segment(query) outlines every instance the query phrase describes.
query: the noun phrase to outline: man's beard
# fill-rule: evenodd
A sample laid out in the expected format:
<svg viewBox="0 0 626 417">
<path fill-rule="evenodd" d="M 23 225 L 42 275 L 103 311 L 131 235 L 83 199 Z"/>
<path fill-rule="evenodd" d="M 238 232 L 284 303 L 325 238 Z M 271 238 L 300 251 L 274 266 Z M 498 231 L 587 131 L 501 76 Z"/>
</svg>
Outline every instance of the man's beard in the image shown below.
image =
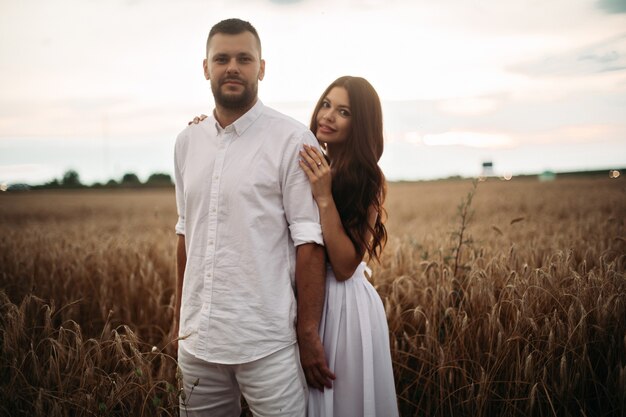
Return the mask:
<svg viewBox="0 0 626 417">
<path fill-rule="evenodd" d="M 221 88 L 224 81 L 221 81 L 219 85 L 215 86 L 211 84 L 212 90 L 216 104 L 227 109 L 234 110 L 246 108 L 252 103 L 253 103 L 257 95 L 258 87 L 256 83 L 252 85 L 247 84 L 243 84 L 243 91 L 238 94 L 226 94 L 222 92 Z"/>
</svg>

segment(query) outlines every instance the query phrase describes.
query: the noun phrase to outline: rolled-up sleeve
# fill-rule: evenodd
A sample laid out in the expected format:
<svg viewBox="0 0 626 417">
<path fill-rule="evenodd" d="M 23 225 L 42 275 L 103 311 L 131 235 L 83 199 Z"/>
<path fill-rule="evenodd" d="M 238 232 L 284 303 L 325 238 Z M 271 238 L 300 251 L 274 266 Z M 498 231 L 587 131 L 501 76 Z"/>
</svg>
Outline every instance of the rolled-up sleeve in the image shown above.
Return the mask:
<svg viewBox="0 0 626 417">
<path fill-rule="evenodd" d="M 289 226 L 290 233 L 295 246 L 307 243 L 315 243 L 323 246 L 323 241 L 321 227 L 319 223 L 297 223 Z"/>
<path fill-rule="evenodd" d="M 175 229 L 176 234 L 181 235 L 185 235 L 185 221 L 184 216 L 179 215 L 178 218 L 178 220 L 176 224 Z"/>
<path fill-rule="evenodd" d="M 319 147 L 311 131 L 306 131 L 299 137 L 293 138 L 283 156 L 283 203 L 291 237 L 296 247 L 306 243 L 315 243 L 323 246 L 323 239 L 318 208 L 313 197 L 309 181 L 299 164 L 299 152 L 305 143 L 309 145 Z"/>
</svg>

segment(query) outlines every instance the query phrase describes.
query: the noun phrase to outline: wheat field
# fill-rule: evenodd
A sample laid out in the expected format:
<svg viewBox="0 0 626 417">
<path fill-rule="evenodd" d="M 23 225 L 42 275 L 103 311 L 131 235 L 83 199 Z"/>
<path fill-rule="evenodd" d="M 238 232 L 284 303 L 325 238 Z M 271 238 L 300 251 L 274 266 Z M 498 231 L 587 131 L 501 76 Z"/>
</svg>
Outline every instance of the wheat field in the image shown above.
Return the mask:
<svg viewBox="0 0 626 417">
<path fill-rule="evenodd" d="M 390 184 L 387 201 L 389 240 L 380 264 L 372 264 L 372 280 L 384 302 L 388 318 L 399 407 L 403 416 L 626 416 L 626 181 L 622 178 L 562 178 L 545 183 L 529 178 L 504 181 L 492 179 L 476 184 L 466 180 Z M 164 190 L 72 191 L 4 193 L 0 196 L 0 416 L 177 416 L 181 394 L 171 342 L 175 272 L 175 207 L 173 189 Z"/>
</svg>

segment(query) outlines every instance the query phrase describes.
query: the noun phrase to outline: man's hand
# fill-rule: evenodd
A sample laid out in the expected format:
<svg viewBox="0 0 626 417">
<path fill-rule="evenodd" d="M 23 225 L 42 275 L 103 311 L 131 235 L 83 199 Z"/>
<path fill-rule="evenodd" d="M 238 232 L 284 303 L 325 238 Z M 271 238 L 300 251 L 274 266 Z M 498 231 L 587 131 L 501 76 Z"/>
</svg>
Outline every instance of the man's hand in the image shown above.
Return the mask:
<svg viewBox="0 0 626 417">
<path fill-rule="evenodd" d="M 298 343 L 299 347 L 301 364 L 303 368 L 307 382 L 312 387 L 323 391 L 324 387 L 328 388 L 332 388 L 332 381 L 336 377 L 329 368 L 328 368 L 323 347 L 319 335 L 315 332 L 298 331 Z"/>
</svg>

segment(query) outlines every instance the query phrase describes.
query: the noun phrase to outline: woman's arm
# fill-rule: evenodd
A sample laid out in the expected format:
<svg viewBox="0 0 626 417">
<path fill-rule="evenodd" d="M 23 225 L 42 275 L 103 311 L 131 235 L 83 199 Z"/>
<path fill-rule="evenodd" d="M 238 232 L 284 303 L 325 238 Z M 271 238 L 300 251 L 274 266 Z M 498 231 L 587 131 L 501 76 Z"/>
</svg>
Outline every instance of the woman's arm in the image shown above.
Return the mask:
<svg viewBox="0 0 626 417">
<path fill-rule="evenodd" d="M 363 258 L 363 254 L 358 251 L 344 229 L 341 219 L 332 196 L 332 181 L 330 167 L 324 157 L 318 149 L 306 146 L 301 153 L 300 165 L 307 175 L 311 184 L 312 191 L 320 212 L 320 218 L 324 242 L 329 260 L 337 280 L 342 281 L 350 278 Z M 376 219 L 376 211 L 371 207 L 368 211 L 368 222 L 372 228 Z M 367 240 L 371 239 L 372 234 L 368 233 Z"/>
</svg>

